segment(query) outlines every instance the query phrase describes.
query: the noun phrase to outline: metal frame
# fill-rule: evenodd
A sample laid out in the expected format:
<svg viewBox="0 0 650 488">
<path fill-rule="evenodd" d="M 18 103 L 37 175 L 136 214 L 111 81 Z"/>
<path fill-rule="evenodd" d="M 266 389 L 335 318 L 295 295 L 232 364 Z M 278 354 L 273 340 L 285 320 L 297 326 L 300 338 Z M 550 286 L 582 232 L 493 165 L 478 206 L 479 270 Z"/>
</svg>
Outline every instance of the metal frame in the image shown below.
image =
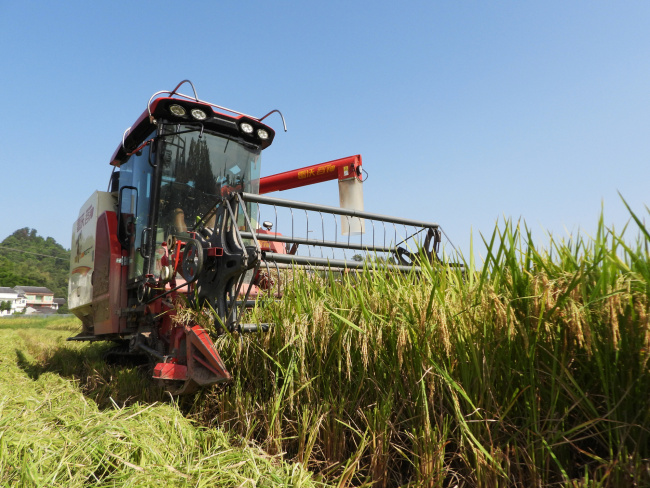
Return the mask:
<svg viewBox="0 0 650 488">
<path fill-rule="evenodd" d="M 295 201 L 244 192 L 240 194 L 245 201 L 264 204 L 275 205 L 281 207 L 328 213 L 338 215 L 354 217 L 391 223 L 410 226 L 439 229 L 439 224 L 419 220 L 395 217 L 362 211 L 324 205 Z"/>
</svg>

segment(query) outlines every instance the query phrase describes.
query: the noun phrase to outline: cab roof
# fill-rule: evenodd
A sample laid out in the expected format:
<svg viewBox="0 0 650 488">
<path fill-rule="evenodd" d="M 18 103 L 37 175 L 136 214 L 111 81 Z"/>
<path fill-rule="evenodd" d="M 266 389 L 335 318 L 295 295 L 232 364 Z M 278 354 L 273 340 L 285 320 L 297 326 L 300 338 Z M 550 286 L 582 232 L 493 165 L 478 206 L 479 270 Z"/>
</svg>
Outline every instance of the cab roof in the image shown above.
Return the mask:
<svg viewBox="0 0 650 488">
<path fill-rule="evenodd" d="M 174 97 L 161 97 L 153 100 L 136 121 L 125 133 L 122 141 L 118 146 L 111 158 L 110 165 L 119 166 L 127 160 L 129 156 L 145 143 L 147 137 L 156 129 L 158 120 L 164 119 L 169 122 L 183 124 L 202 124 L 205 129 L 215 131 L 224 135 L 242 139 L 265 149 L 272 144 L 275 134 L 274 130 L 256 118 L 242 114 L 230 115 L 216 111 L 211 104 L 199 101 L 181 99 Z M 184 115 L 175 115 L 171 110 L 171 106 L 180 106 L 185 111 Z M 205 114 L 204 120 L 199 120 L 191 115 L 196 108 Z M 242 131 L 242 126 L 245 122 L 254 129 L 250 133 Z M 261 129 L 267 133 L 267 139 L 261 139 L 257 133 Z M 177 113 L 183 112 L 177 109 Z"/>
</svg>

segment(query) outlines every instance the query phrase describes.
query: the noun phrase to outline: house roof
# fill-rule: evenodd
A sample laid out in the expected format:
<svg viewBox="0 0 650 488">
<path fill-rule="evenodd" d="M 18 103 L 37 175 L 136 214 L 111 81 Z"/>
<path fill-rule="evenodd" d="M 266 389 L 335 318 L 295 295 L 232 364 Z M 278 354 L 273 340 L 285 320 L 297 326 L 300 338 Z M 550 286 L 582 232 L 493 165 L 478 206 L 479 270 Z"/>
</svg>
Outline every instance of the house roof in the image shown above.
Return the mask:
<svg viewBox="0 0 650 488">
<path fill-rule="evenodd" d="M 7 294 L 13 294 L 18 295 L 18 292 L 12 288 L 8 287 L 0 287 L 0 293 Z"/>
<path fill-rule="evenodd" d="M 53 302 L 58 304 L 61 305 L 65 304 L 66 300 L 63 298 L 55 298 L 54 297 Z"/>
<path fill-rule="evenodd" d="M 14 289 L 15 291 L 25 293 L 34 294 L 53 295 L 52 291 L 45 287 L 23 286 L 15 286 Z"/>
</svg>

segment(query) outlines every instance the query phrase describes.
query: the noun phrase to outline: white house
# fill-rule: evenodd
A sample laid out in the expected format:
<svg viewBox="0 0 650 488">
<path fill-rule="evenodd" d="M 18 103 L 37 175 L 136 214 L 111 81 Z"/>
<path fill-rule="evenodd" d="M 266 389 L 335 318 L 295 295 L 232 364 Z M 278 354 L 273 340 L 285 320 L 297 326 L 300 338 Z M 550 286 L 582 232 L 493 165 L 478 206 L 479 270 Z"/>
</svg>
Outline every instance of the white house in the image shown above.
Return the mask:
<svg viewBox="0 0 650 488">
<path fill-rule="evenodd" d="M 52 291 L 45 287 L 23 286 L 15 286 L 14 288 L 4 287 L 0 287 L 0 303 L 9 302 L 10 306 L 10 310 L 0 310 L 0 316 L 11 315 L 15 313 L 36 314 L 53 314 L 65 303 L 65 299 L 55 299 Z"/>
<path fill-rule="evenodd" d="M 12 315 L 13 313 L 22 312 L 25 308 L 27 304 L 27 300 L 25 295 L 14 289 L 7 287 L 0 287 L 0 302 L 10 302 L 10 310 L 0 310 L 0 316 L 8 315 Z"/>
</svg>

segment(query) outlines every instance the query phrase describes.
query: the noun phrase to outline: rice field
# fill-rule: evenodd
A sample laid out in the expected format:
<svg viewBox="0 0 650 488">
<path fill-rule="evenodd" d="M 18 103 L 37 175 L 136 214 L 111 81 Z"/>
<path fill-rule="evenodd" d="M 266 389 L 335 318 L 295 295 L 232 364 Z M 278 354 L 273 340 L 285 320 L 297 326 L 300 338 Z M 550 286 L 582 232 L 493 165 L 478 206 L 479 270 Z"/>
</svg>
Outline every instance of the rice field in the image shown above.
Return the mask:
<svg viewBox="0 0 650 488">
<path fill-rule="evenodd" d="M 222 336 L 215 341 L 234 378 L 231 384 L 172 402 L 150 386 L 142 369 L 109 367 L 100 360 L 104 345 L 73 345 L 60 342 L 67 333 L 49 328 L 5 329 L 0 321 L 0 335 L 13 338 L 0 343 L 4 376 L 0 385 L 0 465 L 4 484 L 20 483 L 24 472 L 42 481 L 55 469 L 63 480 L 67 471 L 106 474 L 115 486 L 127 486 L 132 476 L 144 483 L 162 475 L 200 486 L 202 468 L 213 465 L 220 442 L 235 442 L 238 455 L 256 457 L 246 475 L 228 470 L 232 486 L 264 486 L 281 474 L 296 485 L 457 487 L 470 486 L 650 486 L 650 262 L 648 230 L 632 211 L 629 228 L 617 233 L 606 228 L 601 219 L 595 236 L 576 235 L 538 248 L 524 225 L 505 221 L 486 240 L 481 264 L 470 251 L 464 270 L 433 264 L 420 274 L 393 274 L 377 264 L 359 274 L 295 275 L 282 300 L 258 305 L 250 320 L 273 323 L 270 332 L 243 336 Z M 96 452 L 91 441 L 80 440 L 94 428 L 108 432 Z M 22 411 L 36 416 L 36 427 L 26 429 Z M 23 454 L 9 456 L 8 438 Z M 85 448 L 66 447 L 66 435 Z M 148 451 L 155 442 L 161 450 Z"/>
</svg>

